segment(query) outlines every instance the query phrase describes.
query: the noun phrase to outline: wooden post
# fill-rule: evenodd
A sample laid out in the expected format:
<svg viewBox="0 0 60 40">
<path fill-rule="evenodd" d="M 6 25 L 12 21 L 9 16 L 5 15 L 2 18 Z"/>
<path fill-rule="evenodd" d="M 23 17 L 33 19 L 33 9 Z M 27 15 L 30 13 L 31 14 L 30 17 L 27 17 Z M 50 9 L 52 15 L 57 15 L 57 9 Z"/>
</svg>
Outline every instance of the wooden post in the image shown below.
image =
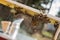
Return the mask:
<svg viewBox="0 0 60 40">
<path fill-rule="evenodd" d="M 57 30 L 53 39 L 56 40 L 57 40 L 58 36 L 60 32 L 60 23 L 59 26 Z"/>
</svg>

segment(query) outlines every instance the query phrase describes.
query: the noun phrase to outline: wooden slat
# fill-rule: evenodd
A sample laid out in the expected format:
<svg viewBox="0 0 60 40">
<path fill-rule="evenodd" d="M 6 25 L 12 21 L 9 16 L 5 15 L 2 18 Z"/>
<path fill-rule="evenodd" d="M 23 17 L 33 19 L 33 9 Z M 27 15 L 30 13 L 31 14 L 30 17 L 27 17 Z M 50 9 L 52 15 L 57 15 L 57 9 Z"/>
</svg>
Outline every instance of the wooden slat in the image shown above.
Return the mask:
<svg viewBox="0 0 60 40">
<path fill-rule="evenodd" d="M 15 1 L 12 1 L 12 0 L 6 0 L 6 1 L 16 5 L 20 7 L 21 7 L 29 11 L 28 12 L 30 12 L 30 16 L 31 14 L 35 14 L 36 13 L 36 14 L 39 14 L 42 13 L 41 11 L 25 5 L 27 5 L 22 4 Z M 59 21 L 60 22 L 60 18 L 53 16 L 54 15 L 46 14 L 48 17 L 55 20 L 55 21 Z M 31 12 L 30 11 L 31 11 Z"/>
</svg>

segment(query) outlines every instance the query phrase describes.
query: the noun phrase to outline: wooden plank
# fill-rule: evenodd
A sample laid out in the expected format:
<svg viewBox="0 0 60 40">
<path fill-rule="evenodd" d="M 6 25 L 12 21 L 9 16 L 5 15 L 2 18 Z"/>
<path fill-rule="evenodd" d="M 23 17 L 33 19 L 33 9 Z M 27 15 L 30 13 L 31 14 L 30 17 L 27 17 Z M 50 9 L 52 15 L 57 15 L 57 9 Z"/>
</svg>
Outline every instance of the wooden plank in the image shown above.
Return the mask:
<svg viewBox="0 0 60 40">
<path fill-rule="evenodd" d="M 6 0 L 6 1 L 19 6 L 20 7 L 25 8 L 23 9 L 29 10 L 29 13 L 31 11 L 37 13 L 38 14 L 43 13 L 41 11 L 31 7 L 25 5 L 17 2 L 15 1 L 10 0 Z M 59 21 L 60 23 L 60 18 L 54 16 L 49 14 L 45 14 L 50 18 L 56 20 L 54 21 Z M 32 14 L 33 14 L 33 13 L 32 12 Z"/>
<path fill-rule="evenodd" d="M 60 32 L 60 24 L 57 30 L 53 39 L 56 40 L 57 40 L 58 36 Z"/>
</svg>

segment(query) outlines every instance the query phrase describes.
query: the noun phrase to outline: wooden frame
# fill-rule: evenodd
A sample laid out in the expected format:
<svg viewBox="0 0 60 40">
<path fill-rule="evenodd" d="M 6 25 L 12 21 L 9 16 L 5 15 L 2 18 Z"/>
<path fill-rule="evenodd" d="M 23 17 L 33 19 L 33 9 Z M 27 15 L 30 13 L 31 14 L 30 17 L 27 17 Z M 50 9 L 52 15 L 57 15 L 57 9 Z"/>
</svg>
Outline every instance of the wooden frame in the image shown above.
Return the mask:
<svg viewBox="0 0 60 40">
<path fill-rule="evenodd" d="M 60 32 L 60 23 L 58 27 L 58 28 L 53 39 L 53 40 L 57 40 L 58 36 Z"/>
</svg>

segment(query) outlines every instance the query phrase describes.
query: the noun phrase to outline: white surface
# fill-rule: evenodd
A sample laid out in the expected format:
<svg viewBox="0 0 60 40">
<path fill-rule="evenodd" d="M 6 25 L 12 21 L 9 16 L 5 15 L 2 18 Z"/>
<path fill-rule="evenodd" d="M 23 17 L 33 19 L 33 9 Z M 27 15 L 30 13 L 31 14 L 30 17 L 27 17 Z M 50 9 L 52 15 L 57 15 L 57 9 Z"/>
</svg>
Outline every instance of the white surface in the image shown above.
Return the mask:
<svg viewBox="0 0 60 40">
<path fill-rule="evenodd" d="M 60 0 L 53 0 L 53 1 L 49 14 L 53 15 L 54 17 L 57 13 L 58 15 L 58 13 L 60 10 Z"/>
<path fill-rule="evenodd" d="M 4 33 L 0 33 L 0 37 L 7 38 L 5 39 L 10 39 L 12 38 L 8 35 Z"/>
<path fill-rule="evenodd" d="M 14 28 L 15 27 L 14 33 L 12 35 L 12 39 L 15 39 L 18 33 L 18 31 L 22 22 L 24 19 L 22 18 L 20 19 L 18 19 L 13 22 L 13 26 L 15 24 Z"/>
<path fill-rule="evenodd" d="M 16 39 L 14 40 L 37 40 L 37 39 L 27 36 L 23 34 L 18 34 Z M 2 33 L 0 33 L 0 37 L 6 38 L 7 39 L 12 40 L 10 36 L 6 34 Z"/>
<path fill-rule="evenodd" d="M 17 36 L 17 40 L 37 40 L 37 39 L 27 36 L 23 34 L 18 34 Z"/>
</svg>

